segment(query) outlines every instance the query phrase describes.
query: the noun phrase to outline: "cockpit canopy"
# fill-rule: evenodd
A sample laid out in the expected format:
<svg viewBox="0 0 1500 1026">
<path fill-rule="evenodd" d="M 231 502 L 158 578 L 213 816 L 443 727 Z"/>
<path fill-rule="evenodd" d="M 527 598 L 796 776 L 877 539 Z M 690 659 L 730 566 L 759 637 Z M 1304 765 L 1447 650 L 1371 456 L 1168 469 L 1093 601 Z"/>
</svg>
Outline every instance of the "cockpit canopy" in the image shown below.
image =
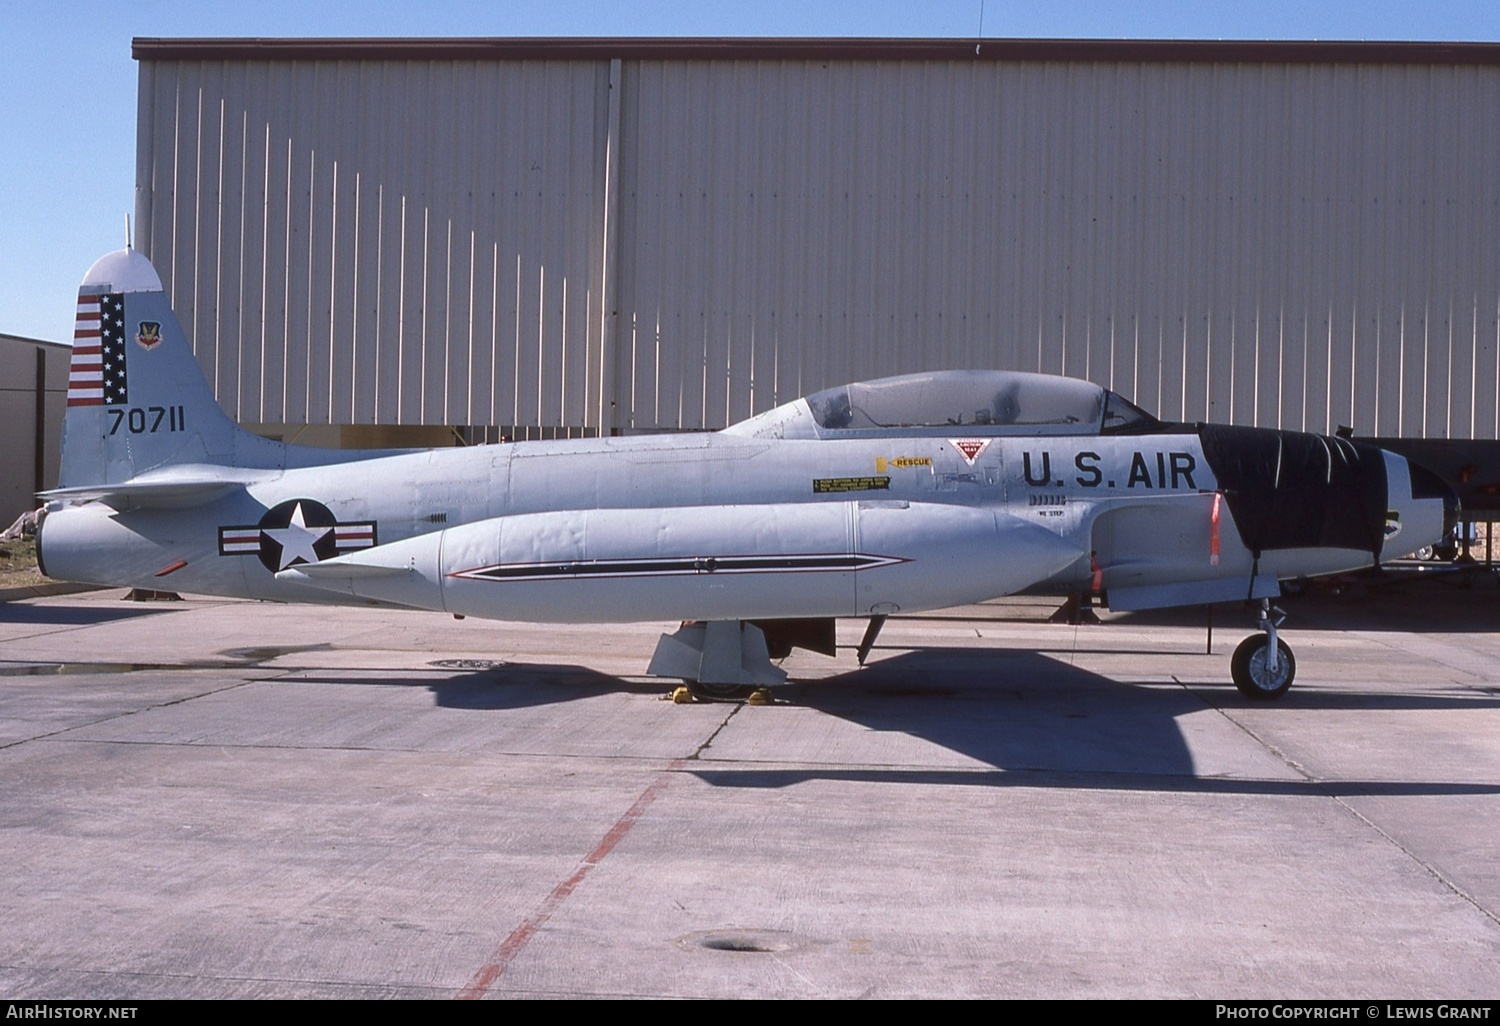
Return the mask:
<svg viewBox="0 0 1500 1026">
<path fill-rule="evenodd" d="M 1142 432 L 1154 429 L 1159 422 L 1116 394 L 1088 381 L 1059 376 L 1013 371 L 938 371 L 871 380 L 823 390 L 730 427 L 730 433 L 789 438 L 872 437 L 892 435 L 962 434 L 980 436 L 1020 435 L 1031 436 Z"/>
</svg>

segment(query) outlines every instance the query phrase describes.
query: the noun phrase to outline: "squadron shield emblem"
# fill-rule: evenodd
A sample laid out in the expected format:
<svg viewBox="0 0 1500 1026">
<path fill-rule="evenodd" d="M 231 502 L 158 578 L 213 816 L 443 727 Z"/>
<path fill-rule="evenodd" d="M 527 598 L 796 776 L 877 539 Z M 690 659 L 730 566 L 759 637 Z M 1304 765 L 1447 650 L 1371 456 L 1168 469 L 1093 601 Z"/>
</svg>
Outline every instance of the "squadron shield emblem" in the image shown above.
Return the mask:
<svg viewBox="0 0 1500 1026">
<path fill-rule="evenodd" d="M 159 322 L 141 321 L 138 326 L 137 342 L 145 349 L 150 350 L 156 347 L 161 341 L 161 326 Z"/>
</svg>

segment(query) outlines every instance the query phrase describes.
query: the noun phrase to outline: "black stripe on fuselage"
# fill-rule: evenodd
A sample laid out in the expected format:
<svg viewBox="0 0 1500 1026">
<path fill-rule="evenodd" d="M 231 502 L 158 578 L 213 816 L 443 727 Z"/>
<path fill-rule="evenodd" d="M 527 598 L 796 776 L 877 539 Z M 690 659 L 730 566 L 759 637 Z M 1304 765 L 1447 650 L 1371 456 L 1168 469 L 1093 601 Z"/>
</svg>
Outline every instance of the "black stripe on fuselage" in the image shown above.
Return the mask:
<svg viewBox="0 0 1500 1026">
<path fill-rule="evenodd" d="M 571 580 L 583 578 L 646 577 L 718 574 L 860 571 L 905 562 L 903 558 L 862 554 L 800 554 L 776 556 L 716 556 L 621 560 L 588 560 L 524 564 L 499 564 L 453 572 L 448 576 L 485 581 Z"/>
</svg>

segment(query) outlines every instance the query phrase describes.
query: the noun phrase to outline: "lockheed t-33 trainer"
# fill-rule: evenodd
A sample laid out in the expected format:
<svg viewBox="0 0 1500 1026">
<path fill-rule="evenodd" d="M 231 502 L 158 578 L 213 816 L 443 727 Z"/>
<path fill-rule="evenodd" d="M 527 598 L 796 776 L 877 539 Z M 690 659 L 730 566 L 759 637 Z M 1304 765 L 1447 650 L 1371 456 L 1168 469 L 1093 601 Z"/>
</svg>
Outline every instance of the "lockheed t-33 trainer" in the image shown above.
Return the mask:
<svg viewBox="0 0 1500 1026">
<path fill-rule="evenodd" d="M 832 654 L 835 618 L 868 619 L 860 661 L 888 615 L 973 603 L 1023 591 L 1100 595 L 1115 610 L 1247 600 L 1257 604 L 1259 631 L 1239 646 L 1230 664 L 1234 683 L 1249 698 L 1274 699 L 1291 686 L 1296 666 L 1272 604 L 1281 580 L 1360 569 L 1437 542 L 1457 512 L 1454 493 L 1434 475 L 1383 449 L 1341 438 L 1246 427 L 1162 423 L 1107 389 L 1076 379 L 1004 371 L 938 372 L 867 381 L 814 393 L 714 433 L 613 437 L 380 453 L 310 449 L 260 438 L 238 428 L 217 405 L 148 259 L 128 248 L 97 261 L 80 290 L 58 488 L 47 493 L 38 546 L 44 573 L 57 579 L 279 601 L 390 605 L 502 620 L 575 624 L 682 621 L 659 642 L 648 672 L 686 680 L 696 694 L 724 698 L 787 680 L 771 658 L 799 645 Z"/>
</svg>

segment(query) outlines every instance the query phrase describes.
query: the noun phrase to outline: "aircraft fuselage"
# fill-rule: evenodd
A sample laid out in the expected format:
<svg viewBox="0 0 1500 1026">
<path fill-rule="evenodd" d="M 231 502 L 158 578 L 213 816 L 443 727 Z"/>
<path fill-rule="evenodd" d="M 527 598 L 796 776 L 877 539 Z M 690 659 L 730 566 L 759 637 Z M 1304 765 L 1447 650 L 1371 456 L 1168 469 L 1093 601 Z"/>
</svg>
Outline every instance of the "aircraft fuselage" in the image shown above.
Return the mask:
<svg viewBox="0 0 1500 1026">
<path fill-rule="evenodd" d="M 805 440 L 747 438 L 717 433 L 521 443 L 405 453 L 327 466 L 271 472 L 208 504 L 182 510 L 151 508 L 118 511 L 98 502 L 54 511 L 45 522 L 43 556 L 48 573 L 71 580 L 285 601 L 402 601 L 379 582 L 339 594 L 283 571 L 492 520 L 496 531 L 532 514 L 531 533 L 547 534 L 549 519 L 575 526 L 563 513 L 676 509 L 680 520 L 708 529 L 702 551 L 678 552 L 648 535 L 661 524 L 625 514 L 612 529 L 634 537 L 635 555 L 716 560 L 785 554 L 789 535 L 825 556 L 853 554 L 853 535 L 827 524 L 799 539 L 795 520 L 816 517 L 815 507 L 885 509 L 907 504 L 890 540 L 914 543 L 949 530 L 954 555 L 927 568 L 953 587 L 929 589 L 934 606 L 991 598 L 1029 587 L 1058 592 L 1139 588 L 1186 580 L 1232 579 L 1248 598 L 1253 562 L 1222 503 L 1215 523 L 1214 497 L 1220 486 L 1196 433 L 1141 436 L 982 438 L 922 436 Z M 494 580 L 491 597 L 505 618 L 621 621 L 717 615 L 678 580 L 681 602 L 588 601 L 584 593 L 605 586 L 600 577 L 577 574 L 539 605 L 536 579 Z M 996 512 L 1051 537 L 1042 566 L 1017 575 L 992 572 L 961 586 L 957 580 L 993 556 L 1008 564 L 1026 563 L 1020 547 L 987 554 L 1000 537 L 936 522 L 940 506 Z M 1371 552 L 1282 550 L 1261 555 L 1260 577 L 1327 573 L 1371 564 Z M 729 508 L 757 506 L 789 514 L 773 541 L 717 530 Z M 764 569 L 755 580 L 780 615 L 869 615 L 856 604 L 835 610 L 792 609 L 786 575 L 805 571 Z M 580 559 L 582 551 L 561 541 L 536 548 L 534 562 Z M 1415 534 L 1424 531 L 1411 512 L 1402 526 Z M 932 605 L 887 600 L 907 611 Z M 903 550 L 865 555 L 906 558 Z M 443 567 L 444 575 L 474 567 Z"/>
</svg>

